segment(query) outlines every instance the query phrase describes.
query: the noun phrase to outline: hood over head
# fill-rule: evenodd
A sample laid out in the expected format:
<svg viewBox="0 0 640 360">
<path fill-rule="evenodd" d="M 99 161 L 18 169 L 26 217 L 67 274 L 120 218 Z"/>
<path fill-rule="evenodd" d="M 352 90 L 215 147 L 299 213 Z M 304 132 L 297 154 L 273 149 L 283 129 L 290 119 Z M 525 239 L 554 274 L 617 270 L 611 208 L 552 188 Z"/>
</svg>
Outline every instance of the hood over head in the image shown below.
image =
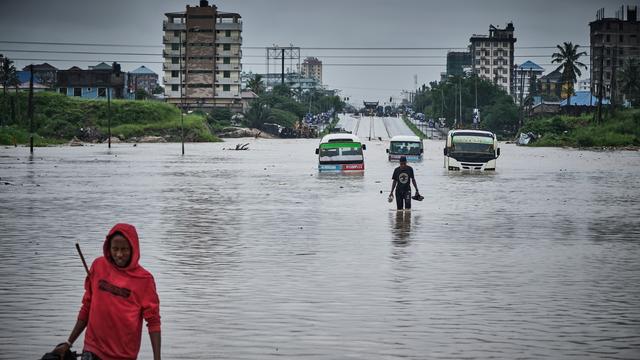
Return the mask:
<svg viewBox="0 0 640 360">
<path fill-rule="evenodd" d="M 116 233 L 121 233 L 128 241 L 131 247 L 131 258 L 129 264 L 124 268 L 118 268 L 122 270 L 127 271 L 138 269 L 139 265 L 140 253 L 139 240 L 136 228 L 132 225 L 123 223 L 118 223 L 112 227 L 105 239 L 103 249 L 104 257 L 112 264 L 117 267 L 111 257 L 110 250 L 110 238 Z"/>
</svg>

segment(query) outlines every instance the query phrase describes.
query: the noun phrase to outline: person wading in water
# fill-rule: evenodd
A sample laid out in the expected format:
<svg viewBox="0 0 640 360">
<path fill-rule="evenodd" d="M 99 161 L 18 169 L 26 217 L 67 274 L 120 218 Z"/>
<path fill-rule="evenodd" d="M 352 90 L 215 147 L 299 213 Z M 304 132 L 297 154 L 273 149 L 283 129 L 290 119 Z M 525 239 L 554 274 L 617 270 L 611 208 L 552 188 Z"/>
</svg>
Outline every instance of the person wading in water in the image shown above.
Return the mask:
<svg viewBox="0 0 640 360">
<path fill-rule="evenodd" d="M 411 186 L 410 179 L 416 190 L 416 196 L 420 196 L 414 175 L 413 167 L 407 165 L 407 161 L 406 156 L 400 156 L 400 164 L 394 171 L 392 177 L 393 181 L 391 191 L 389 195 L 390 202 L 393 197 L 394 189 L 395 191 L 397 210 L 404 210 L 402 209 L 411 210 Z"/>
<path fill-rule="evenodd" d="M 97 258 L 93 263 L 85 282 L 85 291 L 77 321 L 67 341 L 57 346 L 53 352 L 61 356 L 70 349 L 73 343 L 86 327 L 82 360 L 136 360 L 140 349 L 143 317 L 146 321 L 153 351 L 154 360 L 161 360 L 161 326 L 159 308 L 159 301 L 153 276 L 139 264 L 140 254 L 138 235 L 134 226 L 127 224 L 117 224 L 109 231 L 103 246 L 104 256 Z"/>
</svg>

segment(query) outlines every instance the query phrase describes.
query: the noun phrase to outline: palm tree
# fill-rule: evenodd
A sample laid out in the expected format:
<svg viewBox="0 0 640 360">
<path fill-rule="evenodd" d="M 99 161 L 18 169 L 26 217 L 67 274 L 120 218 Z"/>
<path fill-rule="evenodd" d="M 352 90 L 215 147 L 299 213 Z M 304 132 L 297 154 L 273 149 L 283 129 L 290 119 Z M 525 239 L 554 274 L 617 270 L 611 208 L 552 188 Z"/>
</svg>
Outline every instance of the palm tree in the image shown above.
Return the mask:
<svg viewBox="0 0 640 360">
<path fill-rule="evenodd" d="M 636 59 L 630 58 L 623 64 L 623 66 L 618 73 L 618 80 L 620 84 L 620 89 L 625 96 L 626 99 L 630 101 L 633 106 L 640 104 L 640 65 Z"/>
<path fill-rule="evenodd" d="M 246 118 L 250 127 L 260 129 L 264 123 L 271 121 L 275 118 L 274 117 L 268 105 L 263 101 L 258 98 L 253 101 L 249 109 L 245 115 L 245 119 Z"/>
<path fill-rule="evenodd" d="M 5 101 L 5 109 L 8 108 L 7 103 L 7 87 L 14 85 L 18 81 L 17 76 L 17 72 L 12 60 L 0 54 L 0 62 L 1 60 L 0 69 L 0 82 L 3 87 L 3 97 Z M 4 123 L 2 118 L 0 118 L 0 126 Z M 9 111 L 5 111 L 5 115 L 9 113 Z"/>
<path fill-rule="evenodd" d="M 560 66 L 556 70 L 562 71 L 562 75 L 563 83 L 568 85 L 568 90 L 567 105 L 570 105 L 570 97 L 574 93 L 573 89 L 578 76 L 581 76 L 580 67 L 587 69 L 587 66 L 578 60 L 581 56 L 586 55 L 586 52 L 578 52 L 579 45 L 574 45 L 570 42 L 564 42 L 563 46 L 557 45 L 559 52 L 552 54 L 552 63 L 560 63 Z"/>
<path fill-rule="evenodd" d="M 246 86 L 247 88 L 252 90 L 255 94 L 259 95 L 263 93 L 264 91 L 264 84 L 262 80 L 262 75 L 258 74 L 255 74 L 252 78 L 247 81 L 247 85 Z"/>
</svg>

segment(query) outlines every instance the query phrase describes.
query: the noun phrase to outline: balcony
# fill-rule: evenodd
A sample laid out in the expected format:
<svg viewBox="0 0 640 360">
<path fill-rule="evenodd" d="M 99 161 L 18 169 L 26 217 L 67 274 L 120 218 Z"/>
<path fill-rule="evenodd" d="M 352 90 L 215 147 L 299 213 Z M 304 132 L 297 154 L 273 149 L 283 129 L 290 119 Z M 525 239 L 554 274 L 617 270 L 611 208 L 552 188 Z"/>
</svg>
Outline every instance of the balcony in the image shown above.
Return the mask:
<svg viewBox="0 0 640 360">
<path fill-rule="evenodd" d="M 165 49 L 164 51 L 163 49 L 163 57 L 167 58 L 168 57 L 180 57 L 180 55 L 184 56 L 184 49 L 181 55 L 180 50 Z"/>
<path fill-rule="evenodd" d="M 163 79 L 163 84 L 168 85 L 176 85 L 180 84 L 180 80 L 179 77 L 166 77 L 166 75 Z"/>
<path fill-rule="evenodd" d="M 216 84 L 225 85 L 238 85 L 240 84 L 240 80 L 239 79 L 227 78 L 221 77 L 217 77 L 216 80 Z"/>
<path fill-rule="evenodd" d="M 185 30 L 186 28 L 186 24 L 182 23 L 172 23 L 165 20 L 164 22 L 163 20 L 163 30 L 166 31 L 174 31 Z"/>
<path fill-rule="evenodd" d="M 223 23 L 216 23 L 215 28 L 216 26 L 216 30 L 220 30 L 225 31 L 225 30 L 238 31 L 242 31 L 242 23 L 225 22 Z"/>
<path fill-rule="evenodd" d="M 216 64 L 216 70 L 223 71 L 240 71 L 241 69 L 241 65 L 237 64 Z"/>
<path fill-rule="evenodd" d="M 238 92 L 228 91 L 219 91 L 215 93 L 216 98 L 241 98 L 240 94 Z"/>
<path fill-rule="evenodd" d="M 242 42 L 242 38 L 241 36 L 231 37 L 226 37 L 222 36 L 224 37 L 219 37 L 216 39 L 216 43 L 221 44 L 241 44 Z"/>
<path fill-rule="evenodd" d="M 221 50 L 223 51 L 218 51 L 216 55 L 219 57 L 241 57 L 242 55 L 241 51 L 233 50 Z"/>
<path fill-rule="evenodd" d="M 180 42 L 178 37 L 172 36 L 165 36 L 167 35 L 163 36 L 163 44 L 179 44 Z"/>
<path fill-rule="evenodd" d="M 163 63 L 163 71 L 179 71 L 180 69 L 180 64 L 167 63 Z"/>
</svg>

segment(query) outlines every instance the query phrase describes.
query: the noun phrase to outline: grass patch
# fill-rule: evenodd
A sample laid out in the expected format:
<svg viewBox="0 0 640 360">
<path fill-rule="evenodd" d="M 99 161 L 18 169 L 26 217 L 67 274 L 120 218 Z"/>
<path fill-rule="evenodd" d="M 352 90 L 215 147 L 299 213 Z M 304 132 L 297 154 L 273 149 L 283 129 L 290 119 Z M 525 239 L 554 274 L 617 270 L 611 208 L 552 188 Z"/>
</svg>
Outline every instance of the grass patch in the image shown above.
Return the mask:
<svg viewBox="0 0 640 360">
<path fill-rule="evenodd" d="M 411 122 L 409 118 L 405 115 L 403 115 L 402 118 L 405 123 L 414 133 L 417 136 L 421 139 L 425 139 L 426 137 L 426 135 L 420 130 L 419 130 L 417 126 Z"/>
<path fill-rule="evenodd" d="M 631 109 L 617 112 L 600 124 L 593 123 L 591 114 L 577 117 L 565 116 L 558 116 L 536 119 L 530 121 L 522 127 L 521 132 L 531 132 L 540 136 L 538 140 L 529 145 L 534 146 L 592 147 L 613 147 L 640 146 L 640 109 Z"/>
<path fill-rule="evenodd" d="M 70 97 L 52 92 L 34 93 L 34 123 L 38 136 L 48 143 L 63 143 L 76 137 L 84 141 L 105 141 L 107 137 L 109 119 L 111 120 L 112 136 L 119 136 L 123 141 L 133 137 L 152 136 L 162 136 L 171 141 L 179 141 L 181 132 L 180 127 L 180 110 L 173 105 L 162 102 L 152 101 L 112 100 L 110 107 L 105 99 L 93 100 Z M 0 94 L 0 114 L 3 124 L 10 125 L 0 130 L 0 144 L 13 144 L 13 138 L 18 143 L 25 143 L 24 132 L 28 132 L 27 106 L 27 93 L 7 93 L 6 97 Z M 185 140 L 190 141 L 220 141 L 211 131 L 205 114 L 190 114 L 185 117 Z"/>
</svg>

